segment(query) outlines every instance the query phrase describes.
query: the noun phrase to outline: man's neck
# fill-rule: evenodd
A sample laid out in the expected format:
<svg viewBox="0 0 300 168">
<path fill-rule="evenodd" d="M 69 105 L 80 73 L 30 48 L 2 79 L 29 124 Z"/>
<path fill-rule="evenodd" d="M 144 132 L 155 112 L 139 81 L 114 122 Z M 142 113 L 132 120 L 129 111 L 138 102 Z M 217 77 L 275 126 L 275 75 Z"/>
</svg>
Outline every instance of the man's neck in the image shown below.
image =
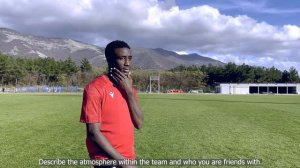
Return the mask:
<svg viewBox="0 0 300 168">
<path fill-rule="evenodd" d="M 108 74 L 106 74 L 108 78 L 113 84 L 115 86 L 117 86 L 117 84 L 115 80 L 114 80 L 109 72 L 106 73 Z"/>
</svg>

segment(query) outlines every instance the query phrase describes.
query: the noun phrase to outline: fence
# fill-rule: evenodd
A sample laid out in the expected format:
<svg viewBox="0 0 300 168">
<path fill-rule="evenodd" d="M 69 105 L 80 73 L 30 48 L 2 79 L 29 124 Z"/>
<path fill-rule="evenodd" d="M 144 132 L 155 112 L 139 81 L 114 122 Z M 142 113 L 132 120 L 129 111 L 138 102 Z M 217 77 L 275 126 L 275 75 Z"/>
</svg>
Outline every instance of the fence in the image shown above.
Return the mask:
<svg viewBox="0 0 300 168">
<path fill-rule="evenodd" d="M 6 93 L 39 93 L 37 92 L 46 93 L 58 93 L 75 92 L 81 92 L 82 90 L 77 86 L 46 86 L 48 85 L 39 86 L 35 85 L 37 86 L 26 86 L 8 87 L 1 87 L 1 92 Z"/>
</svg>

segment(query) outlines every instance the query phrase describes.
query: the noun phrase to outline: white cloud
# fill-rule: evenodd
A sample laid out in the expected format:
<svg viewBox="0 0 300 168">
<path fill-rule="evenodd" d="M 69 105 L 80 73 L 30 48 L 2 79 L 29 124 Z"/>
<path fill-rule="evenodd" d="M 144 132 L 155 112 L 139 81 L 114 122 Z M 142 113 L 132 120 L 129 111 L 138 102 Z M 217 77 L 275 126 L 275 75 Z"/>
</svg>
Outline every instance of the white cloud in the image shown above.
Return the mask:
<svg viewBox="0 0 300 168">
<path fill-rule="evenodd" d="M 235 0 L 230 0 L 229 3 L 230 4 L 215 5 L 218 7 L 222 9 L 240 9 L 244 11 L 248 11 L 257 13 L 272 14 L 295 14 L 300 13 L 300 9 L 296 7 L 287 9 L 282 7 L 278 8 L 275 8 L 270 6 L 270 2 L 267 1 L 269 0 L 258 0 L 254 1 L 248 0 L 239 1 Z"/>
<path fill-rule="evenodd" d="M 182 55 L 188 55 L 189 53 L 185 51 L 175 51 L 177 54 Z"/>
<path fill-rule="evenodd" d="M 300 27 L 295 25 L 274 26 L 264 22 L 259 22 L 245 15 L 235 16 L 230 16 L 221 14 L 218 9 L 208 6 L 198 6 L 187 9 L 181 9 L 176 5 L 174 0 L 163 1 L 153 0 L 115 0 L 111 1 L 103 0 L 52 0 L 34 1 L 0 0 L 0 26 L 8 26 L 16 30 L 27 33 L 57 37 L 66 37 L 103 46 L 111 40 L 120 39 L 124 40 L 135 47 L 140 47 L 163 48 L 175 51 L 197 51 L 198 53 L 207 54 L 225 62 L 232 61 L 239 63 L 247 63 L 253 65 L 261 64 L 265 66 L 274 65 L 281 69 L 291 66 L 296 66 L 300 71 L 300 67 L 295 63 L 300 62 Z"/>
<path fill-rule="evenodd" d="M 296 68 L 299 72 L 300 68 L 299 61 L 295 60 L 283 59 L 278 60 L 272 57 L 261 57 L 257 58 L 249 56 L 244 57 L 227 54 L 228 55 L 218 55 L 210 56 L 214 59 L 216 59 L 225 62 L 233 62 L 237 64 L 244 64 L 256 66 L 261 66 L 269 68 L 273 67 L 273 66 L 283 71 L 284 70 L 288 70 L 292 67 Z"/>
</svg>

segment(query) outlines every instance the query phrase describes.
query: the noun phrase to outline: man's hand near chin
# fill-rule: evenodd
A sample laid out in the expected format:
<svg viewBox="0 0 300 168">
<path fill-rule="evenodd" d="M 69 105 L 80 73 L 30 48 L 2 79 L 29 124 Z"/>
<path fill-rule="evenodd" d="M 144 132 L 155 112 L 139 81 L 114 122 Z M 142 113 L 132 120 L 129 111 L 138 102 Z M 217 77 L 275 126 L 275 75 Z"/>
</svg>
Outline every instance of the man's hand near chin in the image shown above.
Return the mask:
<svg viewBox="0 0 300 168">
<path fill-rule="evenodd" d="M 132 79 L 130 75 L 130 71 L 128 74 L 128 76 L 127 76 L 123 73 L 117 69 L 115 68 L 113 68 L 111 72 L 112 72 L 111 75 L 112 75 L 111 77 L 115 80 L 119 88 L 122 89 L 128 94 L 126 95 L 132 95 L 133 91 L 132 90 Z"/>
</svg>

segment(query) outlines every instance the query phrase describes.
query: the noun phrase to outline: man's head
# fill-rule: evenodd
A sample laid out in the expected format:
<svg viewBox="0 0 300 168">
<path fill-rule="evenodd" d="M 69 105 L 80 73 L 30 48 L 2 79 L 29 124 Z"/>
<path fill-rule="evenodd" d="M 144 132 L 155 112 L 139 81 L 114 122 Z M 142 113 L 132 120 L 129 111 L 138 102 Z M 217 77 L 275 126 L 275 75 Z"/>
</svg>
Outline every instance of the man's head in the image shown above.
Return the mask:
<svg viewBox="0 0 300 168">
<path fill-rule="evenodd" d="M 105 55 L 108 63 L 108 67 L 111 68 L 116 68 L 128 76 L 128 75 L 130 71 L 132 55 L 131 54 L 129 45 L 126 42 L 117 40 L 115 41 L 113 41 L 108 44 L 105 49 Z"/>
</svg>

